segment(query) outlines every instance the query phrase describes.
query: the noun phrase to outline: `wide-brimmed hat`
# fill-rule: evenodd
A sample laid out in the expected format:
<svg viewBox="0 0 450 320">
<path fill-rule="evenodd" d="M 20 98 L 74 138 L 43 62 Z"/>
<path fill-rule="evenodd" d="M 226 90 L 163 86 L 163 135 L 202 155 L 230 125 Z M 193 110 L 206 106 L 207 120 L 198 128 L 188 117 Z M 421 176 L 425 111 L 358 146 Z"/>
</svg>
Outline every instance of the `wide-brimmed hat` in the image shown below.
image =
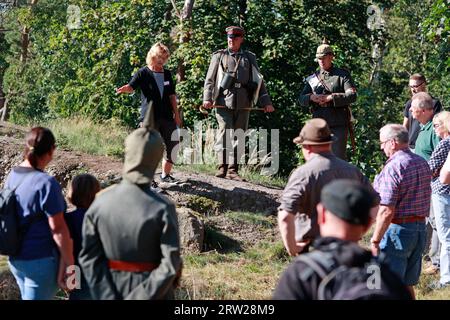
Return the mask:
<svg viewBox="0 0 450 320">
<path fill-rule="evenodd" d="M 316 118 L 307 121 L 301 130 L 299 136 L 292 141 L 297 144 L 308 145 L 320 145 L 329 144 L 337 140 L 335 136 L 331 133 L 330 128 L 325 120 L 320 118 Z"/>
</svg>

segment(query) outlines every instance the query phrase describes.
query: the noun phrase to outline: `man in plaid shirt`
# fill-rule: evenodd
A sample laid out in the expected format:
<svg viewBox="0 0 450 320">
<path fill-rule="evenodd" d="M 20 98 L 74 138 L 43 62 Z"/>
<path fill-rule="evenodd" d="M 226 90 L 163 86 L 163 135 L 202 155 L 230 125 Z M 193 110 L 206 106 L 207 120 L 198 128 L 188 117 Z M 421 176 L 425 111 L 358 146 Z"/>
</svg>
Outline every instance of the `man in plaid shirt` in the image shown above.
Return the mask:
<svg viewBox="0 0 450 320">
<path fill-rule="evenodd" d="M 425 218 L 429 215 L 431 195 L 431 172 L 427 162 L 422 157 L 411 152 L 408 146 L 408 131 L 400 124 L 389 124 L 380 129 L 380 138 L 381 148 L 389 159 L 380 173 L 375 179 L 374 188 L 379 194 L 381 199 L 376 221 L 374 233 L 371 240 L 372 253 L 377 256 L 381 251 L 386 254 L 391 270 L 398 274 L 403 281 L 409 288 L 414 297 L 414 287 L 418 282 L 421 270 L 421 260 L 426 240 Z"/>
</svg>

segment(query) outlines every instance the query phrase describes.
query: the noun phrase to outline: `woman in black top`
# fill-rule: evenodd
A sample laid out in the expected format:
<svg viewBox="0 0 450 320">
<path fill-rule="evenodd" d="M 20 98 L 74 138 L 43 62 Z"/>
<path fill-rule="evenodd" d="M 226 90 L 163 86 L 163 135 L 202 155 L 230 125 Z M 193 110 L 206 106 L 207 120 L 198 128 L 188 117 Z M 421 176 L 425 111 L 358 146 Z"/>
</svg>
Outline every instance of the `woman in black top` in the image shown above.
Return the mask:
<svg viewBox="0 0 450 320">
<path fill-rule="evenodd" d="M 166 153 L 163 162 L 162 173 L 160 177 L 162 182 L 174 184 L 179 183 L 170 173 L 173 166 L 178 149 L 179 137 L 177 133 L 177 127 L 182 127 L 182 122 L 178 110 L 175 91 L 175 84 L 172 78 L 171 72 L 164 67 L 170 55 L 168 48 L 164 45 L 160 43 L 155 43 L 147 54 L 146 61 L 147 65 L 136 72 L 129 83 L 117 89 L 116 93 L 133 93 L 135 89 L 140 88 L 142 93 L 141 96 L 141 124 L 150 101 L 154 103 L 152 109 L 155 129 L 159 131 L 164 141 L 166 148 Z M 156 183 L 153 181 L 152 186 L 157 187 Z"/>
</svg>

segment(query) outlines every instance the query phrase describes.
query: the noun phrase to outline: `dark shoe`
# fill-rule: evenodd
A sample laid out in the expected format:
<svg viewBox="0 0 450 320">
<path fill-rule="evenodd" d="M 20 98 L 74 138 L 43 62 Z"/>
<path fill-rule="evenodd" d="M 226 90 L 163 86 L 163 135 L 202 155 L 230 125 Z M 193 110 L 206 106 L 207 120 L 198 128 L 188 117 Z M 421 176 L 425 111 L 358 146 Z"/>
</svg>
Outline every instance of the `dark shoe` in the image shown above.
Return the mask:
<svg viewBox="0 0 450 320">
<path fill-rule="evenodd" d="M 228 179 L 236 181 L 246 181 L 245 179 L 239 176 L 237 171 L 230 169 L 227 174 L 226 177 Z"/>
<path fill-rule="evenodd" d="M 164 179 L 161 175 L 160 178 L 161 182 L 169 184 L 174 185 L 181 183 L 181 181 L 175 178 L 169 174 L 164 177 Z"/>
<path fill-rule="evenodd" d="M 163 191 L 158 185 L 156 181 L 153 180 L 150 185 L 152 191 L 156 193 L 162 193 Z"/>
<path fill-rule="evenodd" d="M 216 172 L 215 176 L 221 178 L 225 178 L 227 174 L 227 172 L 228 166 L 226 165 L 220 165 L 217 172 Z"/>
</svg>

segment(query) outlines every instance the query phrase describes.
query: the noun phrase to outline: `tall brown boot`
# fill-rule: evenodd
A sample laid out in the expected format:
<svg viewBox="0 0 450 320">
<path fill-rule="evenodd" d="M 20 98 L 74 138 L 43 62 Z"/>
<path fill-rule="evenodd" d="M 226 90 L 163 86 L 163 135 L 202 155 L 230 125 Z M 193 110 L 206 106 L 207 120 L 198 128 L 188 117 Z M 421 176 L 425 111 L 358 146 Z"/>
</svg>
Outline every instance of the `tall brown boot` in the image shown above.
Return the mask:
<svg viewBox="0 0 450 320">
<path fill-rule="evenodd" d="M 229 180 L 242 181 L 246 181 L 246 180 L 239 176 L 238 173 L 239 166 L 236 164 L 234 164 L 229 167 L 228 172 L 226 176 L 226 178 L 231 179 Z"/>
<path fill-rule="evenodd" d="M 218 170 L 215 175 L 216 177 L 225 178 L 227 174 L 228 166 L 229 165 L 223 164 L 221 166 L 220 164 Z"/>
</svg>

